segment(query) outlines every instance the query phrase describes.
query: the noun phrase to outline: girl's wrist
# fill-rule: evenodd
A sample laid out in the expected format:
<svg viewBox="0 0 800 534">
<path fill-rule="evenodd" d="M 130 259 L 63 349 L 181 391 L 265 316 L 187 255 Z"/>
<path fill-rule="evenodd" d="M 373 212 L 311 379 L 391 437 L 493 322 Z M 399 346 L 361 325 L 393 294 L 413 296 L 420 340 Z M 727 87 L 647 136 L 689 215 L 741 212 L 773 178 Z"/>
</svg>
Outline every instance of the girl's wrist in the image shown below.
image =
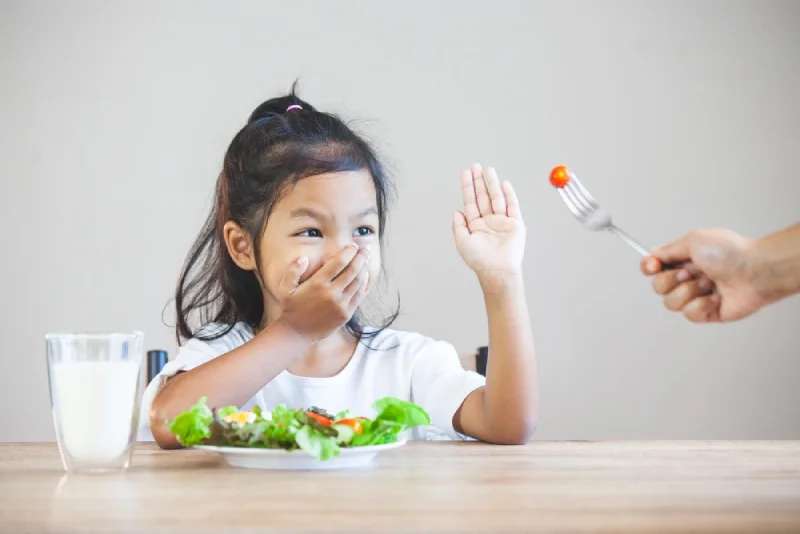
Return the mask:
<svg viewBox="0 0 800 534">
<path fill-rule="evenodd" d="M 276 336 L 281 340 L 288 342 L 294 343 L 300 346 L 311 346 L 316 343 L 312 338 L 302 333 L 293 326 L 289 321 L 282 317 L 279 318 L 270 323 L 266 328 L 261 331 L 258 335 L 269 336 L 269 337 Z"/>
<path fill-rule="evenodd" d="M 521 270 L 511 270 L 509 271 L 487 273 L 477 273 L 480 285 L 485 295 L 501 296 L 510 293 L 516 293 L 522 290 L 524 286 L 523 277 Z"/>
</svg>

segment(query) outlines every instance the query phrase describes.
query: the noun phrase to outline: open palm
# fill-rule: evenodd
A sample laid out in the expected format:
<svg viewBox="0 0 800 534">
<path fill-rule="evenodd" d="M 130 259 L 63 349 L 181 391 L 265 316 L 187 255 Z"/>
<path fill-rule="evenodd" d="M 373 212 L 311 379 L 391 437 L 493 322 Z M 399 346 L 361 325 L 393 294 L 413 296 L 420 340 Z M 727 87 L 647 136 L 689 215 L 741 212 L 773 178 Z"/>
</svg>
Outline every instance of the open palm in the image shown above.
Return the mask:
<svg viewBox="0 0 800 534">
<path fill-rule="evenodd" d="M 464 210 L 455 212 L 453 227 L 457 250 L 462 258 L 479 276 L 497 274 L 501 275 L 519 272 L 523 258 L 526 232 L 516 195 L 510 183 L 506 181 L 501 184 L 495 170 L 489 167 L 484 174 L 480 165 L 475 164 L 470 171 L 462 172 L 462 187 Z"/>
</svg>

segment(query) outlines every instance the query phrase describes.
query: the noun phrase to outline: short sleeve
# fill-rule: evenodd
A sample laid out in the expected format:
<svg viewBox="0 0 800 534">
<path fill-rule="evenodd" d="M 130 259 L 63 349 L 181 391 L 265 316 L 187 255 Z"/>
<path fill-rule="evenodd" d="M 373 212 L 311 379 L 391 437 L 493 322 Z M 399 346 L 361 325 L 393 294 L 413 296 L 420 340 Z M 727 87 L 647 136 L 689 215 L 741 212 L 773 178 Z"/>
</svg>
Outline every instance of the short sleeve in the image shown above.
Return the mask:
<svg viewBox="0 0 800 534">
<path fill-rule="evenodd" d="M 431 418 L 432 425 L 452 439 L 466 439 L 453 428 L 453 417 L 468 395 L 485 384 L 485 377 L 472 371 L 468 371 L 463 368 L 455 348 L 450 344 L 440 341 L 426 340 L 419 349 L 412 373 L 412 399 L 427 411 Z"/>
<path fill-rule="evenodd" d="M 196 339 L 191 339 L 185 345 L 181 347 L 175 359 L 168 362 L 145 389 L 140 406 L 138 432 L 138 441 L 154 441 L 149 425 L 151 405 L 158 392 L 165 384 L 167 380 L 181 371 L 187 371 L 199 366 L 215 358 L 219 353 L 207 343 Z"/>
</svg>

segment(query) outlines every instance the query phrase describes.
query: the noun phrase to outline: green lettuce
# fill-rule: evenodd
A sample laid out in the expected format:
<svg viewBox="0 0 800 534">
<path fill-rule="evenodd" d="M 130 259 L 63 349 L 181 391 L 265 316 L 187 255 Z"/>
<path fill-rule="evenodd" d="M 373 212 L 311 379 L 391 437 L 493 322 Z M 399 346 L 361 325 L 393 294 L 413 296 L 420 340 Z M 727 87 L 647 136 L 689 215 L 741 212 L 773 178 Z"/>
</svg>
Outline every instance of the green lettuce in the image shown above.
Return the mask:
<svg viewBox="0 0 800 534">
<path fill-rule="evenodd" d="M 411 428 L 430 424 L 430 419 L 427 413 L 418 405 L 392 397 L 385 397 L 375 402 L 374 407 L 378 413 L 374 420 L 363 421 L 363 432 L 354 436 L 351 446 L 363 446 L 387 444 L 397 441 L 401 433 Z"/>
<path fill-rule="evenodd" d="M 183 412 L 176 417 L 174 421 L 166 421 L 165 424 L 176 437 L 183 446 L 190 446 L 199 444 L 211 437 L 211 425 L 214 419 L 212 411 L 206 404 L 206 397 L 202 397 L 194 406 L 187 411 Z"/>
</svg>

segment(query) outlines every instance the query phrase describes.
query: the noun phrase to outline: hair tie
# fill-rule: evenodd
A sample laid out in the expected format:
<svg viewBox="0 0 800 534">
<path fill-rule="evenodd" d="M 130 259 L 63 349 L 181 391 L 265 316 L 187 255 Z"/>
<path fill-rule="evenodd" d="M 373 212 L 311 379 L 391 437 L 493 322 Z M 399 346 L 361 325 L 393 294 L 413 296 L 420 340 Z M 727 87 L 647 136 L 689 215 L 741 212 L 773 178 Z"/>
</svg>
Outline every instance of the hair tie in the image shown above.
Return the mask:
<svg viewBox="0 0 800 534">
<path fill-rule="evenodd" d="M 287 113 L 295 109 L 301 110 L 303 109 L 302 106 L 295 104 L 288 106 L 286 110 Z"/>
</svg>

